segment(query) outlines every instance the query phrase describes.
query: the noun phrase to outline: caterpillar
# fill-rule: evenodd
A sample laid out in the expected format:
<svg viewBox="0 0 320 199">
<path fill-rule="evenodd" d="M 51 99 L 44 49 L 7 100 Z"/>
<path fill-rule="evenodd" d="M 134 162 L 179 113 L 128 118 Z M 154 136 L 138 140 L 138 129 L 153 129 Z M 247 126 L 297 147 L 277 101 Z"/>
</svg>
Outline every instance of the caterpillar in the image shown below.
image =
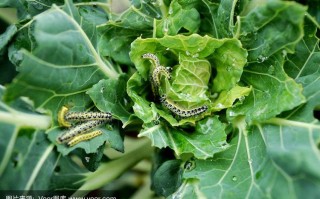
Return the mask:
<svg viewBox="0 0 320 199">
<path fill-rule="evenodd" d="M 84 134 L 76 136 L 67 143 L 68 146 L 71 147 L 79 143 L 80 142 L 84 141 L 89 140 L 102 134 L 102 131 L 100 130 L 96 130 L 94 131 L 93 131 L 89 133 Z"/>
<path fill-rule="evenodd" d="M 64 118 L 68 121 L 80 121 L 97 120 L 103 120 L 108 121 L 112 119 L 112 117 L 111 113 L 107 112 L 69 112 L 65 114 Z"/>
<path fill-rule="evenodd" d="M 208 107 L 206 105 L 196 108 L 188 110 L 184 110 L 184 109 L 178 107 L 171 102 L 167 100 L 167 99 L 165 95 L 162 95 L 160 98 L 160 102 L 171 111 L 177 115 L 183 118 L 185 118 L 195 116 L 200 114 L 206 111 L 207 111 Z"/>
<path fill-rule="evenodd" d="M 70 130 L 63 134 L 58 137 L 57 140 L 58 143 L 64 143 L 68 141 L 76 136 L 87 132 L 96 127 L 101 125 L 105 123 L 107 121 L 101 120 L 92 120 L 78 125 L 73 128 L 70 129 Z"/>
<path fill-rule="evenodd" d="M 71 122 L 70 124 L 69 122 L 65 120 L 65 116 L 69 110 L 68 107 L 64 106 L 63 105 L 58 113 L 58 122 L 60 126 L 69 127 L 71 126 Z"/>
<path fill-rule="evenodd" d="M 160 78 L 162 74 L 166 76 L 169 80 L 171 77 L 171 75 L 169 69 L 165 68 L 167 67 L 161 66 L 156 67 L 153 71 L 152 75 L 152 79 L 156 87 L 159 87 L 160 83 Z"/>
<path fill-rule="evenodd" d="M 153 61 L 155 67 L 156 67 L 160 66 L 160 62 L 157 56 L 151 53 L 146 53 L 142 55 L 142 58 L 149 59 Z"/>
</svg>

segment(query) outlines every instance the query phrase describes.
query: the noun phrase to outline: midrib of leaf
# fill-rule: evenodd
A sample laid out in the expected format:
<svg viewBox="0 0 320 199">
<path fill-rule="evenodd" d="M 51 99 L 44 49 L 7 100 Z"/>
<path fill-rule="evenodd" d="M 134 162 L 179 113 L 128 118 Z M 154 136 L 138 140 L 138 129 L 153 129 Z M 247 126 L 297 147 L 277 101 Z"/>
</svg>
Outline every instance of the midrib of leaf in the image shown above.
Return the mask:
<svg viewBox="0 0 320 199">
<path fill-rule="evenodd" d="M 4 154 L 2 161 L 1 159 L 0 170 L 0 176 L 1 178 L 2 174 L 6 167 L 10 159 L 14 146 L 17 136 L 18 136 L 19 128 L 16 127 L 14 130 L 14 131 L 6 148 L 6 150 Z"/>
<path fill-rule="evenodd" d="M 56 65 L 39 58 L 35 56 L 31 53 L 28 51 L 24 49 L 22 49 L 21 52 L 42 65 L 43 65 L 53 68 L 57 69 L 74 68 L 82 68 L 94 66 L 98 63 L 94 63 L 79 65 Z"/>
<path fill-rule="evenodd" d="M 24 189 L 26 193 L 31 187 L 38 174 L 42 167 L 42 166 L 52 151 L 54 147 L 54 144 L 50 144 L 52 145 L 49 145 L 42 155 L 38 162 L 34 168 L 27 183 L 26 184 L 25 188 Z"/>
<path fill-rule="evenodd" d="M 230 171 L 232 167 L 235 163 L 236 159 L 236 155 L 237 156 L 239 151 L 241 150 L 239 149 L 242 138 L 242 136 L 239 132 L 238 142 L 237 143 L 237 147 L 235 151 L 234 158 L 233 158 L 231 163 L 224 174 L 223 175 L 220 179 L 218 183 L 214 185 L 210 186 L 211 187 L 216 186 L 217 184 L 221 185 L 221 183 L 223 180 L 227 175 Z M 220 197 L 221 199 L 221 196 Z"/>
<path fill-rule="evenodd" d="M 260 188 L 256 183 L 254 179 L 254 172 L 252 166 L 252 160 L 249 147 L 248 132 L 246 126 L 243 126 L 243 128 L 240 128 L 239 131 L 240 136 L 244 135 L 244 138 L 246 149 L 249 165 L 251 177 L 251 181 L 249 189 L 247 193 L 246 198 L 249 198 L 250 196 L 251 191 L 253 186 L 257 187 L 257 189 L 261 192 L 262 192 Z"/>
<path fill-rule="evenodd" d="M 20 127 L 24 126 L 25 127 L 31 127 L 39 129 L 47 129 L 51 124 L 51 120 L 49 116 L 42 115 L 30 114 L 25 113 L 16 111 L 13 113 L 11 113 L 0 111 L 0 121 L 7 123 L 16 125 Z"/>
<path fill-rule="evenodd" d="M 318 121 L 316 120 L 313 121 L 315 122 L 311 123 L 308 123 L 296 121 L 286 119 L 278 118 L 272 118 L 262 123 L 267 123 L 271 124 L 287 126 L 294 126 L 303 128 L 314 129 L 320 129 L 320 125 L 314 124 L 313 123 L 316 122 Z"/>
</svg>

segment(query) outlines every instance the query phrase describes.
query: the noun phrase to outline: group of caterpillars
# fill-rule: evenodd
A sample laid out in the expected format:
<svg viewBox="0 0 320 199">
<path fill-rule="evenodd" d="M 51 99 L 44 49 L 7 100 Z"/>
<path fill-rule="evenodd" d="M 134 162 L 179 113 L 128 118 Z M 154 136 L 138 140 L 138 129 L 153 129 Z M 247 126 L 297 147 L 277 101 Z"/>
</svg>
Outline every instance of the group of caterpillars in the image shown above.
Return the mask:
<svg viewBox="0 0 320 199">
<path fill-rule="evenodd" d="M 71 147 L 83 141 L 89 140 L 102 134 L 102 130 L 93 130 L 97 127 L 108 122 L 112 121 L 112 114 L 108 112 L 70 112 L 68 107 L 62 106 L 58 114 L 58 121 L 60 126 L 66 127 L 70 128 L 66 132 L 60 135 L 57 139 L 57 143 L 67 143 L 67 145 Z M 72 122 L 81 122 L 79 124 L 72 126 Z"/>
<path fill-rule="evenodd" d="M 157 56 L 151 53 L 147 53 L 142 55 L 142 58 L 147 59 L 148 59 L 152 62 L 154 67 L 151 71 L 150 79 L 152 88 L 152 90 L 155 96 L 159 96 L 159 91 L 161 76 L 164 75 L 169 81 L 171 77 L 170 71 L 171 73 L 171 68 L 169 67 L 165 67 L 161 65 L 159 60 Z M 195 108 L 187 110 L 182 108 L 178 106 L 167 98 L 163 93 L 160 97 L 160 102 L 173 113 L 182 118 L 185 118 L 195 116 L 204 113 L 209 108 L 205 105 Z"/>
</svg>

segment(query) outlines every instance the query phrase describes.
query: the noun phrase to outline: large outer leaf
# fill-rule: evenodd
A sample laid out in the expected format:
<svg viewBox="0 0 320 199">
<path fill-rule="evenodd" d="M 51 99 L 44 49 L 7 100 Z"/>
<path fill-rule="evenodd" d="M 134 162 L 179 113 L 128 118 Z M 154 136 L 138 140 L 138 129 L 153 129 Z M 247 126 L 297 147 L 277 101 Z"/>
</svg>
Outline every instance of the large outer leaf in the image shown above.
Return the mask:
<svg viewBox="0 0 320 199">
<path fill-rule="evenodd" d="M 283 69 L 284 57 L 279 53 L 274 55 L 263 63 L 252 63 L 245 69 L 242 78 L 242 80 L 253 87 L 253 90 L 245 100 L 237 106 L 228 110 L 228 116 L 231 118 L 241 115 L 245 115 L 248 122 L 250 123 L 254 121 L 263 121 L 279 114 L 284 111 L 289 110 L 305 102 L 305 98 L 302 94 L 302 87 L 291 78 L 287 76 Z"/>
<path fill-rule="evenodd" d="M 41 115 L 33 112 L 32 106 L 23 100 L 20 99 L 15 101 L 9 106 L 0 101 L 0 130 L 1 134 L 0 149 L 0 190 L 24 190 L 26 193 L 30 190 L 47 190 L 50 185 L 50 181 L 57 159 L 57 153 L 53 150 L 55 146 L 47 140 L 44 130 L 37 130 L 34 128 L 41 129 L 46 129 L 50 124 L 50 120 L 48 116 Z M 0 98 L 3 98 L 4 89 L 0 86 Z M 30 129 L 31 126 L 34 129 Z"/>
<path fill-rule="evenodd" d="M 55 5 L 49 10 L 38 15 L 31 21 L 23 27 L 19 39 L 11 47 L 10 55 L 14 61 L 18 66 L 19 74 L 9 86 L 6 92 L 5 99 L 9 101 L 13 100 L 20 96 L 27 96 L 33 101 L 36 107 L 48 109 L 52 112 L 54 124 L 56 124 L 58 110 L 64 105 L 70 106 L 73 110 L 80 111 L 84 111 L 90 106 L 91 100 L 85 92 L 102 79 L 107 78 L 113 79 L 117 78 L 119 74 L 109 62 L 102 59 L 95 48 L 97 44 L 96 37 L 96 27 L 88 20 L 80 15 L 78 9 L 69 1 L 65 2 L 64 11 Z M 78 145 L 86 149 L 86 151 L 91 152 L 101 145 L 109 136 L 106 131 L 105 136 L 100 136 L 90 145 L 82 143 Z M 55 140 L 52 135 L 56 136 L 64 130 L 54 127 L 50 134 L 50 139 Z M 113 132 L 114 137 L 119 138 L 116 142 L 123 142 L 117 130 Z M 122 150 L 123 146 L 119 145 L 113 145 L 117 150 Z"/>
<path fill-rule="evenodd" d="M 305 29 L 307 34 L 298 44 L 296 48 L 296 54 L 288 57 L 285 67 L 289 74 L 302 84 L 304 89 L 303 93 L 307 99 L 306 103 L 290 111 L 285 112 L 278 118 L 274 118 L 254 125 L 250 127 L 246 126 L 243 118 L 238 120 L 235 125 L 239 130 L 239 134 L 232 139 L 230 149 L 217 155 L 209 160 L 196 160 L 194 169 L 190 171 L 186 170 L 183 176 L 186 180 L 180 188 L 172 197 L 194 198 L 195 197 L 210 198 L 214 195 L 217 198 L 320 198 L 320 175 L 319 171 L 320 159 L 319 145 L 320 135 L 320 122 L 313 115 L 313 110 L 320 105 L 319 80 L 319 63 L 320 58 L 319 39 L 314 36 L 316 29 L 314 25 L 307 19 Z"/>
<path fill-rule="evenodd" d="M 289 127 L 284 123 L 280 122 L 276 125 L 259 125 L 249 130 L 249 132 L 240 131 L 240 134 L 232 141 L 230 149 L 225 152 L 216 155 L 213 159 L 205 160 L 195 160 L 195 169 L 189 171 L 185 171 L 184 178 L 189 179 L 185 183 L 172 197 L 179 196 L 183 198 L 196 198 L 201 196 L 204 198 L 221 198 L 315 198 L 320 197 L 320 175 L 318 171 L 318 166 L 320 163 L 319 152 L 315 145 L 315 141 L 320 138 L 320 124 L 310 125 L 306 123 L 297 124 L 289 119 Z"/>
<path fill-rule="evenodd" d="M 57 105 L 67 98 L 76 95 L 80 98 L 85 97 L 83 92 L 101 79 L 106 77 L 115 78 L 117 75 L 111 65 L 106 64 L 100 57 L 94 47 L 95 37 L 94 28 L 91 24 L 83 22 L 81 27 L 76 20 L 81 18 L 70 4 L 66 4 L 66 9 L 70 12 L 69 15 L 58 7 L 54 7 L 48 11 L 36 16 L 29 26 L 27 26 L 30 37 L 23 39 L 31 41 L 31 47 L 30 51 L 26 49 L 18 49 L 22 43 L 15 43 L 11 56 L 20 57 L 22 59 L 15 62 L 19 65 L 19 75 L 8 88 L 6 95 L 6 100 L 12 100 L 19 96 L 27 96 L 35 102 L 36 107 L 46 107 L 51 109 L 55 114 Z M 74 103 L 83 103 L 76 100 Z M 91 34 L 88 36 L 84 30 Z"/>
<path fill-rule="evenodd" d="M 258 5 L 251 10 L 250 10 L 247 15 L 240 17 L 237 23 L 239 29 L 237 35 L 249 53 L 248 58 L 249 62 L 255 61 L 262 62 L 275 53 L 281 50 L 285 50 L 289 52 L 293 52 L 295 45 L 303 36 L 303 20 L 306 12 L 306 8 L 294 2 L 276 1 L 267 1 L 261 4 L 254 1 L 252 1 Z"/>
<path fill-rule="evenodd" d="M 15 129 L 15 131 L 5 131 L 8 135 L 10 132 L 12 136 L 10 139 L 15 139 L 17 140 L 8 143 L 6 153 L 11 149 L 15 149 L 14 150 L 10 158 L 10 164 L 8 164 L 1 176 L 1 181 L 6 183 L 1 183 L 1 190 L 28 190 L 32 189 L 39 190 L 45 190 L 49 188 L 50 182 L 50 177 L 53 171 L 55 162 L 57 158 L 57 154 L 53 153 L 54 145 L 47 141 L 44 131 L 26 131 L 28 132 L 20 131 L 18 135 L 18 130 Z M 19 179 L 18 181 L 15 179 Z"/>
</svg>

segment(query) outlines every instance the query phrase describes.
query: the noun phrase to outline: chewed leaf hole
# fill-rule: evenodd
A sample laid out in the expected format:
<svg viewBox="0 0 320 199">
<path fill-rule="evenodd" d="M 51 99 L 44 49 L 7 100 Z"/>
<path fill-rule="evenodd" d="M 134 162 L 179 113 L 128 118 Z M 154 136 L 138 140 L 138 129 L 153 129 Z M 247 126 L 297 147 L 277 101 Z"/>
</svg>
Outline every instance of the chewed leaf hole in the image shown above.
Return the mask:
<svg viewBox="0 0 320 199">
<path fill-rule="evenodd" d="M 315 110 L 314 109 L 313 114 L 316 119 L 320 120 L 320 110 Z"/>
<path fill-rule="evenodd" d="M 255 175 L 255 177 L 257 180 L 260 179 L 262 172 L 261 171 L 257 171 Z"/>
<path fill-rule="evenodd" d="M 233 176 L 232 179 L 232 181 L 236 182 L 238 180 L 237 176 Z"/>
<path fill-rule="evenodd" d="M 61 169 L 61 167 L 59 165 L 55 167 L 54 172 L 59 173 Z"/>
<path fill-rule="evenodd" d="M 14 153 L 12 156 L 12 161 L 14 169 L 16 167 L 17 167 L 18 164 L 20 159 L 20 154 L 18 153 Z"/>
</svg>

